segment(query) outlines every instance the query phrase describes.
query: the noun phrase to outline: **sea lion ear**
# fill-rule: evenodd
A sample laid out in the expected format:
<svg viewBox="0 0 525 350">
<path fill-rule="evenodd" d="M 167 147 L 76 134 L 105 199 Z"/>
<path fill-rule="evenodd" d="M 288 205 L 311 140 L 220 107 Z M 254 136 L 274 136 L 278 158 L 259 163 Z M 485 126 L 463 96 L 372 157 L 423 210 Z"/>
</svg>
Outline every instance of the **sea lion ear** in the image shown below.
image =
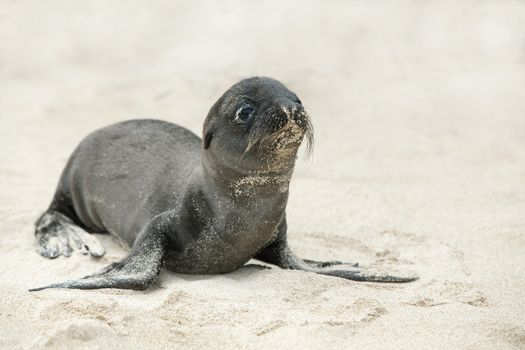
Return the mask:
<svg viewBox="0 0 525 350">
<path fill-rule="evenodd" d="M 216 128 L 217 123 L 217 119 L 219 116 L 219 107 L 221 104 L 224 97 L 221 97 L 211 108 L 207 116 L 203 126 L 203 145 L 205 150 L 209 148 L 213 137 L 213 132 Z"/>
<path fill-rule="evenodd" d="M 212 131 L 208 131 L 205 136 L 204 139 L 204 148 L 205 150 L 209 148 L 211 141 L 213 137 L 213 135 Z"/>
</svg>

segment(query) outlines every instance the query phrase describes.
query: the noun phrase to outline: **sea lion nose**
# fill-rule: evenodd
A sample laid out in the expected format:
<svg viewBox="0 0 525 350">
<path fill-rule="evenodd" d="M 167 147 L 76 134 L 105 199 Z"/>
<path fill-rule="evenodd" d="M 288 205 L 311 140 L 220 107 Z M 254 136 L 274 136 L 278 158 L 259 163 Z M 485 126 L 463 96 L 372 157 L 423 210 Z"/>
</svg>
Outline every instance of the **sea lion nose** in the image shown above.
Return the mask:
<svg viewBox="0 0 525 350">
<path fill-rule="evenodd" d="M 307 119 L 306 121 L 307 116 L 304 109 L 301 105 L 297 104 L 295 104 L 291 109 L 290 115 L 289 118 L 289 122 L 295 123 L 296 124 L 300 126 L 305 126 L 307 121 Z"/>
<path fill-rule="evenodd" d="M 278 103 L 283 117 L 286 117 L 287 122 L 294 122 L 299 124 L 304 121 L 305 116 L 304 109 L 301 104 L 295 102 L 287 99 L 281 99 Z"/>
<path fill-rule="evenodd" d="M 303 107 L 300 104 L 288 99 L 283 98 L 273 101 L 263 108 L 265 109 L 264 119 L 261 119 L 261 123 L 266 124 L 266 128 L 270 134 L 285 128 L 287 126 L 298 126 L 304 129 L 307 127 L 308 123 L 307 117 Z"/>
</svg>

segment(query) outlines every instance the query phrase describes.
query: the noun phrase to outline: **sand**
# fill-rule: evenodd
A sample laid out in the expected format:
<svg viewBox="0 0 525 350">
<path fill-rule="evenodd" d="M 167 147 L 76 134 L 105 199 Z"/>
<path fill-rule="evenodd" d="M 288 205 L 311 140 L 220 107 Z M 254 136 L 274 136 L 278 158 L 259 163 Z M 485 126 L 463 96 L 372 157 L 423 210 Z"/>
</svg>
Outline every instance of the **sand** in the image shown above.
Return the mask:
<svg viewBox="0 0 525 350">
<path fill-rule="evenodd" d="M 0 10 L 0 349 L 224 348 L 347 349 L 514 349 L 525 347 L 525 1 L 221 1 L 1 1 Z M 98 235 L 108 253 L 98 260 L 78 254 L 49 261 L 36 253 L 32 224 L 49 203 L 65 161 L 78 142 L 92 130 L 124 119 L 151 117 L 178 123 L 198 133 L 209 107 L 235 80 L 254 75 L 277 77 L 298 93 L 313 118 L 316 134 L 313 160 L 299 162 L 292 182 L 288 213 L 290 243 L 299 255 L 310 258 L 350 259 L 381 268 L 416 271 L 421 280 L 405 285 L 359 283 L 295 271 L 244 267 L 233 273 L 215 276 L 187 276 L 163 271 L 157 284 L 145 292 L 110 290 L 83 291 L 57 290 L 28 293 L 30 287 L 82 276 L 122 258 L 127 253 L 107 236 Z"/>
</svg>

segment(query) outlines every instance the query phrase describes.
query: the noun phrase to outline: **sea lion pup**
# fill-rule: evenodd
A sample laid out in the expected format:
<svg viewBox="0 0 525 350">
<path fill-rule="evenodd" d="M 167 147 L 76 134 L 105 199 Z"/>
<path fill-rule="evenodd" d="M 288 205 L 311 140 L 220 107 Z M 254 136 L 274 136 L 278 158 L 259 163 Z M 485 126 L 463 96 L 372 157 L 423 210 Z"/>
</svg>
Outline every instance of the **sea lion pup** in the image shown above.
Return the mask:
<svg viewBox="0 0 525 350">
<path fill-rule="evenodd" d="M 357 268 L 341 269 L 332 266 L 344 264 L 338 261 L 321 262 L 301 259 L 290 250 L 287 240 L 285 212 L 290 182 L 299 146 L 305 137 L 311 147 L 313 134 L 310 120 L 297 96 L 275 79 L 255 77 L 237 82 L 212 107 L 204 123 L 203 140 L 185 128 L 167 122 L 155 120 L 133 120 L 119 123 L 97 130 L 85 138 L 74 151 L 63 172 L 50 207 L 36 222 L 36 235 L 40 254 L 46 257 L 69 256 L 74 248 L 95 256 L 104 255 L 104 248 L 89 232 L 109 232 L 130 248 L 129 255 L 121 261 L 108 266 L 97 273 L 82 278 L 33 289 L 58 288 L 92 289 L 111 288 L 145 290 L 157 279 L 163 263 L 171 271 L 190 274 L 213 274 L 231 272 L 253 258 L 287 269 L 296 269 L 358 281 L 397 282 L 413 281 L 415 277 L 369 274 Z"/>
</svg>

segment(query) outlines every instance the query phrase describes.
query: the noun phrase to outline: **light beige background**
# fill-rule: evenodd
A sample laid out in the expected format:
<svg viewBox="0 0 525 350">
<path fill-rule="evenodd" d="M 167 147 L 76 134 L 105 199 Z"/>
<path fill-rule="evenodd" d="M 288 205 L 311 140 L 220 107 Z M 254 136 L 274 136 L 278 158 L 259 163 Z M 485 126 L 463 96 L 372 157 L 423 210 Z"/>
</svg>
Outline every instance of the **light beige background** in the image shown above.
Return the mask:
<svg viewBox="0 0 525 350">
<path fill-rule="evenodd" d="M 51 348 L 289 348 L 518 349 L 525 345 L 525 1 L 12 1 L 0 0 L 0 349 Z M 126 255 L 108 236 L 100 237 L 108 251 L 99 261 L 77 254 L 68 259 L 45 260 L 34 251 L 33 222 L 48 204 L 65 161 L 77 143 L 92 130 L 124 119 L 150 117 L 165 119 L 185 126 L 198 133 L 210 105 L 235 81 L 253 75 L 267 75 L 283 81 L 300 96 L 312 116 L 316 131 L 316 145 L 312 162 L 299 162 L 292 184 L 288 209 L 291 245 L 302 257 L 350 259 L 385 267 L 417 271 L 420 281 L 405 285 L 363 284 L 294 271 L 244 269 L 222 276 L 187 276 L 163 272 L 157 285 L 145 292 L 103 290 L 26 292 L 27 288 L 88 274 Z"/>
</svg>

